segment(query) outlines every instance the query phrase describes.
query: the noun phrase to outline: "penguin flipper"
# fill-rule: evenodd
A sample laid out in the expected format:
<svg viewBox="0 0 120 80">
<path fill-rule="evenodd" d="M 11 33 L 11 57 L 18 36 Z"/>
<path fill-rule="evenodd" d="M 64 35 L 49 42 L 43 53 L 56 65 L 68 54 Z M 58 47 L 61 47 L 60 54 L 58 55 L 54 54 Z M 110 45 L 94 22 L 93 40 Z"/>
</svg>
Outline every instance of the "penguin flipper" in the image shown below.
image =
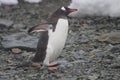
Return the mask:
<svg viewBox="0 0 120 80">
<path fill-rule="evenodd" d="M 52 28 L 52 25 L 50 24 L 40 24 L 42 25 L 37 25 L 33 27 L 28 30 L 28 33 L 36 32 L 47 31 Z"/>
</svg>

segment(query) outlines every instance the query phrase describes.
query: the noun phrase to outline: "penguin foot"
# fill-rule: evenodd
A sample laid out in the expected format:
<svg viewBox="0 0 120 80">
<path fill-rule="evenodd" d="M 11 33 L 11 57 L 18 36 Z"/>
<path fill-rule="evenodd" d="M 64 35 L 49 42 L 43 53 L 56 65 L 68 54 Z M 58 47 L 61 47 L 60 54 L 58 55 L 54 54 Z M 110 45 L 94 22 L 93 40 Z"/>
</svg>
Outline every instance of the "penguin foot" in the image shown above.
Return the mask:
<svg viewBox="0 0 120 80">
<path fill-rule="evenodd" d="M 50 63 L 48 66 L 48 70 L 55 71 L 53 70 L 57 70 L 57 66 L 60 64 L 57 63 Z"/>
<path fill-rule="evenodd" d="M 47 65 L 48 69 L 48 70 L 53 71 L 59 69 L 56 67 L 60 64 L 56 63 L 52 63 L 54 62 L 51 63 Z M 36 62 L 32 62 L 32 64 L 31 64 L 33 67 L 42 68 L 42 65 L 41 64 Z"/>
<path fill-rule="evenodd" d="M 54 67 L 60 65 L 57 63 L 51 63 L 47 66 L 50 67 Z"/>
</svg>

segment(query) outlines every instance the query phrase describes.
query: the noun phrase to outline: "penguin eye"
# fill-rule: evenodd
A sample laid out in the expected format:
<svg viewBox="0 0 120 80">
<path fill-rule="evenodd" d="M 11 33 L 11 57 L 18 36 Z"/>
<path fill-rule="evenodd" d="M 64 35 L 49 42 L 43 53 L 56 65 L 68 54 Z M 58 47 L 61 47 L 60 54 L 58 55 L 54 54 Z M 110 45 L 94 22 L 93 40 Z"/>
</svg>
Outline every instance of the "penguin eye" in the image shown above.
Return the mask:
<svg viewBox="0 0 120 80">
<path fill-rule="evenodd" d="M 61 9 L 62 11 L 66 11 L 65 7 L 62 7 Z"/>
</svg>

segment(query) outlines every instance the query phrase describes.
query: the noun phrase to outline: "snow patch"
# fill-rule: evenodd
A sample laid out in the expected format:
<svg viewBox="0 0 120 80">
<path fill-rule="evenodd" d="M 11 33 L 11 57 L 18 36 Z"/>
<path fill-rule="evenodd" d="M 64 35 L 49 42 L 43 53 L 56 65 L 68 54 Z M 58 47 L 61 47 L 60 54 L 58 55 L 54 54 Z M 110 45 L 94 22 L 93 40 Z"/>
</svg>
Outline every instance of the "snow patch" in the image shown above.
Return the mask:
<svg viewBox="0 0 120 80">
<path fill-rule="evenodd" d="M 91 16 L 95 15 L 100 16 L 104 16 L 119 17 L 120 15 L 120 0 L 72 0 L 72 1 L 69 7 L 73 8 L 77 8 L 79 10 L 73 14 L 76 16 L 84 16 L 88 15 Z"/>
<path fill-rule="evenodd" d="M 26 2 L 33 3 L 38 3 L 43 1 L 41 0 L 25 0 Z"/>
<path fill-rule="evenodd" d="M 18 0 L 0 0 L 0 4 L 13 5 L 18 4 Z"/>
<path fill-rule="evenodd" d="M 9 5 L 13 5 L 18 4 L 18 0 L 0 0 L 0 6 L 2 4 Z M 43 1 L 41 0 L 23 0 L 26 2 L 33 3 L 38 3 Z"/>
</svg>

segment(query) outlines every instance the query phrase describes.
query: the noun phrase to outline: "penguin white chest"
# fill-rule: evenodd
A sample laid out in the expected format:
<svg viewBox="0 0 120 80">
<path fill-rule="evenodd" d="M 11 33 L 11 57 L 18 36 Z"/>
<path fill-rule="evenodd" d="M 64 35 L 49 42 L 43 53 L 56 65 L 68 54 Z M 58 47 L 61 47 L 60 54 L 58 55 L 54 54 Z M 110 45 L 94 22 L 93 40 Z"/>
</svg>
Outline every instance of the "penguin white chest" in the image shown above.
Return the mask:
<svg viewBox="0 0 120 80">
<path fill-rule="evenodd" d="M 51 30 L 49 30 L 48 34 L 49 32 L 48 36 L 49 34 L 48 44 L 46 52 L 47 52 L 46 57 L 44 61 L 45 64 L 49 63 L 47 62 L 50 61 L 50 62 L 54 60 L 59 56 L 61 52 L 64 47 L 67 37 L 68 31 L 68 20 L 66 19 L 61 19 L 63 18 L 59 19 L 57 24 L 56 25 L 55 31 L 54 32 Z"/>
<path fill-rule="evenodd" d="M 52 47 L 52 45 L 56 47 L 54 48 L 58 47 L 58 48 L 62 45 L 64 45 L 67 37 L 68 31 L 68 20 L 66 19 L 59 19 L 57 24 L 56 27 L 55 31 L 53 32 L 51 29 L 49 32 L 49 40 L 48 45 L 51 45 Z"/>
</svg>

